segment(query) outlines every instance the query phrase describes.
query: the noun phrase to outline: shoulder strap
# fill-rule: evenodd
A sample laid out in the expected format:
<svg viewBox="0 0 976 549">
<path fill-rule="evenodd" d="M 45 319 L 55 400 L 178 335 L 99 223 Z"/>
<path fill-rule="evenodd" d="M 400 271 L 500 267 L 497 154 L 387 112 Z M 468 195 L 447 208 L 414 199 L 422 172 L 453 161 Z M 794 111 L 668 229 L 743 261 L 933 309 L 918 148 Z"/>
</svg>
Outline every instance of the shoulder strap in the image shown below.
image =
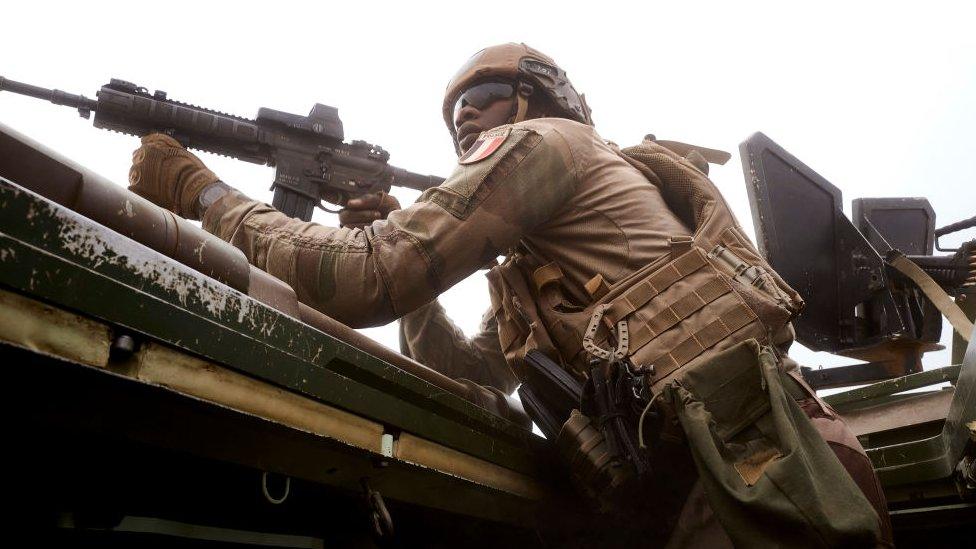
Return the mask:
<svg viewBox="0 0 976 549">
<path fill-rule="evenodd" d="M 685 157 L 693 152 L 697 152 L 706 161 L 711 164 L 723 165 L 731 158 L 731 154 L 725 151 L 669 140 L 655 140 L 655 142 L 664 147 L 681 156 Z"/>
</svg>

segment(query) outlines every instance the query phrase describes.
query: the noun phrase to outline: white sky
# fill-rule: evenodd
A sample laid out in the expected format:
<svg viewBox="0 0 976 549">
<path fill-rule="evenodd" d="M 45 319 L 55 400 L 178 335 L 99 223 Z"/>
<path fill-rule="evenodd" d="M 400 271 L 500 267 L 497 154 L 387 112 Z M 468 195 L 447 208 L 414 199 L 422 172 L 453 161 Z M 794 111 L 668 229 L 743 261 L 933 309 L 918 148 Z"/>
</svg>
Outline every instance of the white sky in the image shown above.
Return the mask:
<svg viewBox="0 0 976 549">
<path fill-rule="evenodd" d="M 736 147 L 757 129 L 773 139 L 843 190 L 849 212 L 851 198 L 879 196 L 928 196 L 940 226 L 975 214 L 976 142 L 976 3 L 821 2 L 802 8 L 788 2 L 638 3 L 450 2 L 275 3 L 131 2 L 8 2 L 3 9 L 0 74 L 8 78 L 90 96 L 113 76 L 167 92 L 171 98 L 252 118 L 262 106 L 305 115 L 315 101 L 338 107 L 348 139 L 363 139 L 387 148 L 394 164 L 422 173 L 449 174 L 457 160 L 440 112 L 443 89 L 451 75 L 474 51 L 499 42 L 522 41 L 554 57 L 589 101 L 600 134 L 625 146 L 647 134 L 731 151 L 734 159 L 725 167 L 713 167 L 712 175 L 748 231 L 753 228 Z M 0 120 L 123 185 L 136 139 L 95 129 L 66 108 L 0 92 Z M 488 301 L 484 277 L 477 273 L 440 298 L 461 327 L 472 334 Z M 271 169 L 204 154 L 202 159 L 224 179 L 254 197 L 270 202 Z M 799 351 L 796 358 L 807 364 L 846 364 L 851 360 Z M 368 334 L 395 348 L 397 331 L 392 326 L 368 330 Z M 928 365 L 945 364 L 948 355 L 938 352 L 928 357 Z M 406 206 L 417 194 L 402 190 L 395 193 Z M 970 231 L 942 242 L 949 245 L 974 236 Z M 334 217 L 318 211 L 315 220 L 334 225 Z"/>
</svg>

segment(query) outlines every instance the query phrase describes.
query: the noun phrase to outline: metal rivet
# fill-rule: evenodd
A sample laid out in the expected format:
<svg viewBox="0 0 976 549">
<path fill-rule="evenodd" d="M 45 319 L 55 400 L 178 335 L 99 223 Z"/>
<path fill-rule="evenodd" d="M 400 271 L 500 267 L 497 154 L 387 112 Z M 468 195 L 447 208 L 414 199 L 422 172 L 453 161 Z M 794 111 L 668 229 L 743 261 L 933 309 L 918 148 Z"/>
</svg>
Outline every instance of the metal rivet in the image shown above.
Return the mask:
<svg viewBox="0 0 976 549">
<path fill-rule="evenodd" d="M 112 353 L 127 356 L 132 354 L 136 348 L 136 342 L 134 338 L 127 334 L 119 334 L 113 341 L 110 349 Z"/>
</svg>

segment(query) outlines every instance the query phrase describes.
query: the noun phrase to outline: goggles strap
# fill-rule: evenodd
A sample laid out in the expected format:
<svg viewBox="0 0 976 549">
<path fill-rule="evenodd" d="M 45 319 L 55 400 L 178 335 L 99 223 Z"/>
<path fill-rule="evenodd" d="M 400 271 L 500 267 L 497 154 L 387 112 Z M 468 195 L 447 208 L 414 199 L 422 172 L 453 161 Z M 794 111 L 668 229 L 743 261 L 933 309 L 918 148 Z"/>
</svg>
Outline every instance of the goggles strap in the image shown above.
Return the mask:
<svg viewBox="0 0 976 549">
<path fill-rule="evenodd" d="M 516 112 L 514 117 L 511 123 L 516 123 L 520 122 L 524 120 L 527 112 L 528 106 L 528 100 L 523 95 L 519 94 L 516 99 L 517 105 Z"/>
<path fill-rule="evenodd" d="M 528 98 L 533 92 L 533 87 L 529 84 L 522 82 L 518 82 L 517 92 L 515 97 L 516 101 L 514 117 L 512 119 L 510 123 L 517 123 L 525 120 L 528 108 Z"/>
</svg>

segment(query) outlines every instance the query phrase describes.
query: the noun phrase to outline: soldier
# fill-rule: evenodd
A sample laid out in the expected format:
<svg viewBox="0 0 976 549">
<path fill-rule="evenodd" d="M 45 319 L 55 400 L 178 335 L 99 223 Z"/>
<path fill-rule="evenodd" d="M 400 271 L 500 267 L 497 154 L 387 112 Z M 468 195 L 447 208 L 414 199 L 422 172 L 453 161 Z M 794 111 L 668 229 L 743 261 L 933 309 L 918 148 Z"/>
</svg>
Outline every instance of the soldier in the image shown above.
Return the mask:
<svg viewBox="0 0 976 549">
<path fill-rule="evenodd" d="M 692 366 L 749 337 L 785 349 L 792 340 L 787 322 L 801 302 L 736 233 L 736 226 L 720 196 L 711 196 L 701 155 L 693 151 L 683 157 L 651 141 L 627 155 L 595 133 L 587 104 L 552 59 L 522 44 L 505 44 L 480 51 L 451 79 L 442 110 L 459 155 L 457 170 L 439 187 L 425 192 L 415 204 L 403 209 L 386 195 L 351 201 L 340 217 L 343 227 L 333 228 L 292 219 L 220 182 L 198 159 L 165 135 L 148 135 L 133 156 L 130 189 L 185 217 L 202 219 L 204 228 L 242 249 L 252 263 L 293 286 L 302 301 L 353 327 L 374 326 L 403 316 L 401 339 L 406 353 L 453 377 L 464 377 L 509 393 L 517 386 L 526 352 L 537 348 L 584 382 L 622 360 L 636 368 L 654 395 Z M 863 449 L 841 420 L 794 374 L 793 396 L 863 492 L 856 501 L 874 506 L 872 531 L 877 544 L 891 541 L 883 494 Z M 507 260 L 488 271 L 492 308 L 479 335 L 466 340 L 436 303 L 437 295 L 503 254 Z M 721 525 L 698 483 L 675 509 L 663 509 L 673 546 L 730 544 L 737 534 Z M 735 276 L 758 272 L 750 290 L 732 291 L 730 284 L 695 247 L 717 223 L 723 239 L 719 256 L 743 263 Z M 794 371 L 796 365 L 780 354 L 779 370 Z M 671 298 L 667 309 L 674 319 L 661 321 L 661 303 Z M 645 368 L 641 358 L 651 356 L 654 362 Z"/>
</svg>

